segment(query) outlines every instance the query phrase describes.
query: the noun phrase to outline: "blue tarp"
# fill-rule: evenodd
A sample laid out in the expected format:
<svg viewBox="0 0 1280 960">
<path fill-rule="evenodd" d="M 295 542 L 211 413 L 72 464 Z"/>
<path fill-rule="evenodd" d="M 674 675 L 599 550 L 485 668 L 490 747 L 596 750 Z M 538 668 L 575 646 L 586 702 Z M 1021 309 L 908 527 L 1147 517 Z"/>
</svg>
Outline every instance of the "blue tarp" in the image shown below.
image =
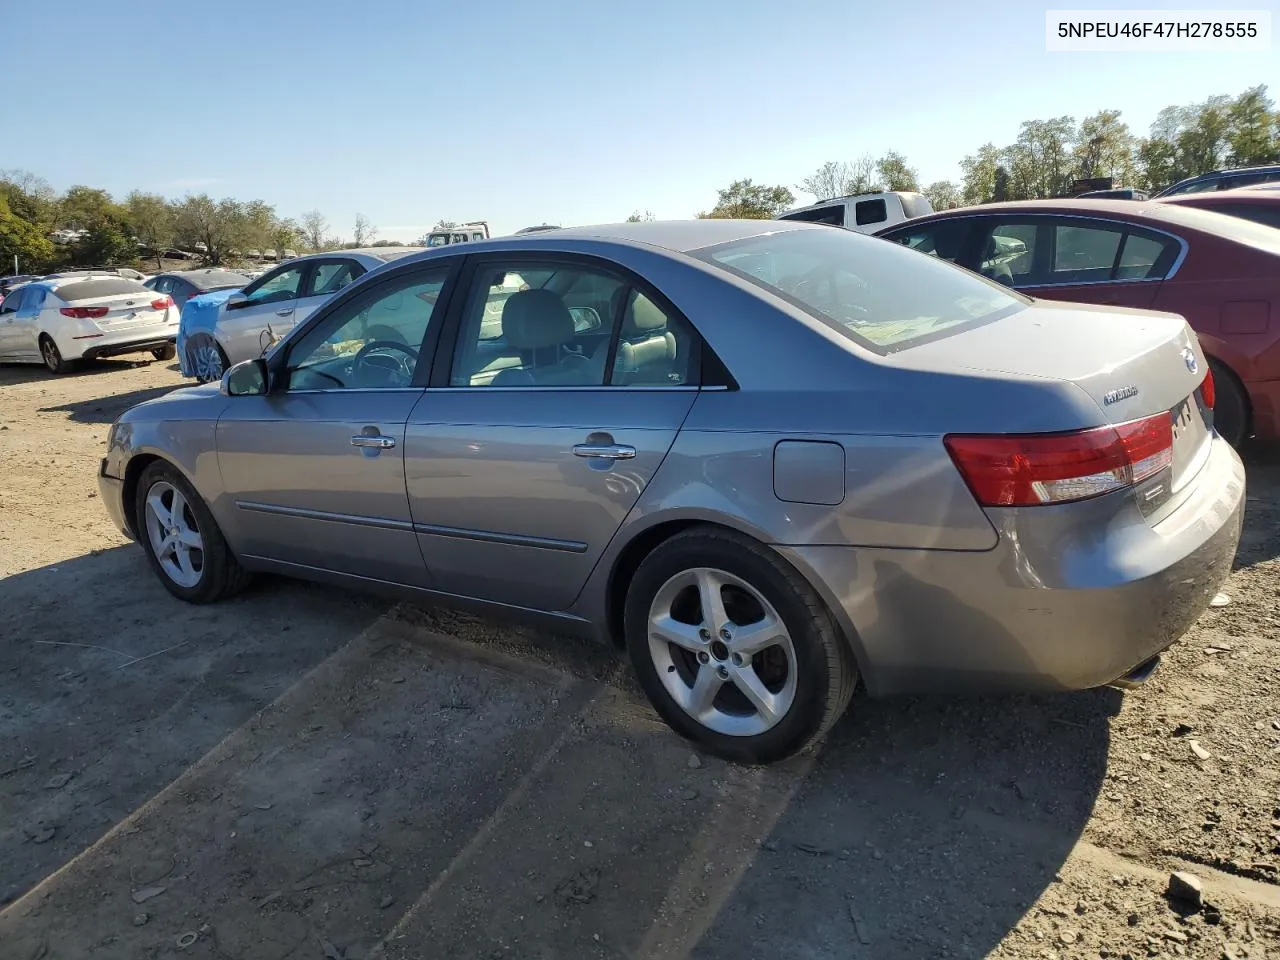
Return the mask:
<svg viewBox="0 0 1280 960">
<path fill-rule="evenodd" d="M 186 301 L 182 309 L 176 343 L 177 355 L 181 372 L 185 376 L 194 377 L 194 371 L 189 368 L 185 344 L 187 339 L 194 334 L 200 332 L 212 333 L 221 311 L 222 304 L 232 295 L 240 290 L 221 290 L 193 297 Z"/>
</svg>

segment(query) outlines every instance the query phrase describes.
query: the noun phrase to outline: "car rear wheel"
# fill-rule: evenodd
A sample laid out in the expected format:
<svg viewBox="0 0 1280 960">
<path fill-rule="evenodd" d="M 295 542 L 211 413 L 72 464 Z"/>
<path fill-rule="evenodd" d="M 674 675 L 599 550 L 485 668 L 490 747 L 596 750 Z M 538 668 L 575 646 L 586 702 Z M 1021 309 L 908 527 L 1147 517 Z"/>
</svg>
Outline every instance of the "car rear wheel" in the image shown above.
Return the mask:
<svg viewBox="0 0 1280 960">
<path fill-rule="evenodd" d="M 1214 427 L 1223 438 L 1234 447 L 1239 447 L 1250 434 L 1250 408 L 1247 396 L 1234 373 L 1218 361 L 1210 358 L 1209 365 L 1213 375 L 1215 398 L 1213 415 Z"/>
<path fill-rule="evenodd" d="M 680 533 L 656 548 L 638 567 L 626 596 L 624 616 L 627 648 L 639 681 L 660 715 L 672 728 L 714 754 L 739 762 L 769 763 L 797 753 L 822 736 L 845 710 L 858 676 L 852 655 L 825 605 L 798 573 L 766 547 L 736 533 L 702 526 Z"/>
<path fill-rule="evenodd" d="M 165 361 L 174 359 L 176 356 L 176 346 L 172 344 L 168 344 L 162 347 L 151 350 L 151 352 L 156 361 Z"/>
<path fill-rule="evenodd" d="M 42 334 L 40 338 L 39 343 L 42 358 L 47 369 L 54 374 L 65 374 L 71 371 L 74 365 L 71 361 L 65 360 L 62 356 L 54 340 L 47 334 Z"/>
<path fill-rule="evenodd" d="M 216 341 L 206 334 L 198 334 L 189 339 L 186 345 L 188 365 L 199 382 L 204 383 L 220 381 L 229 365 L 226 355 Z"/>
<path fill-rule="evenodd" d="M 136 491 L 135 513 L 138 537 L 152 567 L 164 585 L 174 596 L 191 603 L 209 603 L 231 596 L 247 586 L 249 576 L 232 553 L 207 506 L 179 471 L 168 463 L 157 461 L 145 467 Z"/>
</svg>

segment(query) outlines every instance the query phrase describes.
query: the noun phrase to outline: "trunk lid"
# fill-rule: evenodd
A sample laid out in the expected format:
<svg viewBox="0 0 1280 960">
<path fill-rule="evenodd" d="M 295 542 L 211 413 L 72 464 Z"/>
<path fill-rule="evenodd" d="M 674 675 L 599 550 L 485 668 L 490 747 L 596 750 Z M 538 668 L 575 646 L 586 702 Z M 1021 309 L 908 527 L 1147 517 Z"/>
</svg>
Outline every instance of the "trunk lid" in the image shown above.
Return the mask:
<svg viewBox="0 0 1280 960">
<path fill-rule="evenodd" d="M 157 310 L 151 306 L 154 300 L 164 299 L 164 295 L 152 293 L 149 297 L 133 294 L 108 296 L 75 301 L 71 306 L 78 307 L 104 307 L 108 310 L 105 316 L 93 320 L 102 330 L 117 330 L 162 323 L 165 322 L 167 310 Z"/>
<path fill-rule="evenodd" d="M 1168 411 L 1172 421 L 1174 439 L 1172 485 L 1175 492 L 1197 472 L 1207 454 L 1212 420 L 1198 390 L 1209 368 L 1197 338 L 1183 318 L 1172 314 L 1117 307 L 1037 301 L 1022 312 L 948 338 L 905 350 L 892 360 L 907 366 L 1068 381 L 1090 396 L 1100 412 L 1096 424 L 1080 423 L 1081 428 L 1111 423 L 1122 423 Z"/>
</svg>

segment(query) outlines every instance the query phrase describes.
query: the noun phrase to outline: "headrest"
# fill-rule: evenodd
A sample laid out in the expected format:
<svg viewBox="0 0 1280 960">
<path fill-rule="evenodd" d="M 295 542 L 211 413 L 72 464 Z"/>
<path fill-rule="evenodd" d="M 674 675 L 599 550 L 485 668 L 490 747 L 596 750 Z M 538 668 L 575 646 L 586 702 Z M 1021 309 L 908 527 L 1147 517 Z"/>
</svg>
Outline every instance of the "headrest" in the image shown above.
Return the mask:
<svg viewBox="0 0 1280 960">
<path fill-rule="evenodd" d="M 623 326 L 624 336 L 635 333 L 664 329 L 667 324 L 667 317 L 654 303 L 641 293 L 636 292 L 624 316 Z"/>
<path fill-rule="evenodd" d="M 564 344 L 574 338 L 575 328 L 571 314 L 561 298 L 552 291 L 539 289 L 516 292 L 504 302 L 502 317 L 502 333 L 508 344 L 515 349 L 529 350 Z"/>
</svg>

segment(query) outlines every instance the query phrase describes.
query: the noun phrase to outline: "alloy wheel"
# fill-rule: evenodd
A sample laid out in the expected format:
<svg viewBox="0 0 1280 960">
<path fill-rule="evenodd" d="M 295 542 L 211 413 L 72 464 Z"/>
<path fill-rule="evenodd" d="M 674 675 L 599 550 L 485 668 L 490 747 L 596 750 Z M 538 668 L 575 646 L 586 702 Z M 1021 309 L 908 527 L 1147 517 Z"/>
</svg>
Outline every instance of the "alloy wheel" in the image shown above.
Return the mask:
<svg viewBox="0 0 1280 960">
<path fill-rule="evenodd" d="M 158 481 L 149 489 L 145 503 L 145 524 L 150 545 L 163 572 L 177 585 L 188 588 L 198 586 L 204 571 L 204 553 L 203 542 L 194 514 L 183 493 L 168 481 Z"/>
<path fill-rule="evenodd" d="M 648 621 L 649 652 L 661 682 L 680 708 L 709 730 L 729 736 L 756 736 L 776 726 L 786 716 L 795 701 L 797 684 L 796 654 L 790 633 L 775 609 L 759 591 L 740 577 L 714 568 L 693 568 L 675 575 L 658 590 L 650 607 Z"/>
<path fill-rule="evenodd" d="M 224 372 L 224 367 L 220 351 L 216 344 L 210 341 L 203 340 L 191 348 L 190 354 L 196 378 L 204 382 L 211 382 L 221 380 Z"/>
</svg>

